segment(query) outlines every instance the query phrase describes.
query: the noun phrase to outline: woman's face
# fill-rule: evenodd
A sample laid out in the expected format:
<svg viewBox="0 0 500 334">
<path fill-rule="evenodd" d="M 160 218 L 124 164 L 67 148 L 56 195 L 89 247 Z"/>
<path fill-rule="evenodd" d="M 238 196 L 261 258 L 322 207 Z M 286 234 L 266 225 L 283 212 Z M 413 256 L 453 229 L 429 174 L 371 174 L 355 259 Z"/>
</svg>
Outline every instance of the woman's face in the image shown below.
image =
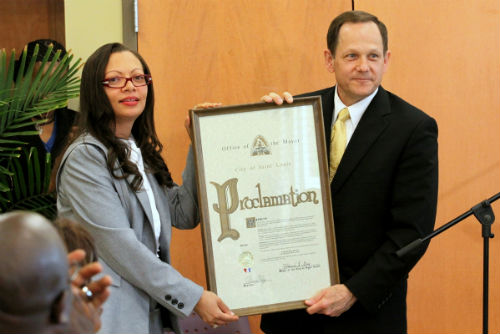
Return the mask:
<svg viewBox="0 0 500 334">
<path fill-rule="evenodd" d="M 129 138 L 132 127 L 135 121 L 141 114 L 145 107 L 148 90 L 148 86 L 135 87 L 129 79 L 123 88 L 116 88 L 104 87 L 105 92 L 113 109 L 115 115 L 116 125 L 115 135 L 120 138 Z M 105 81 L 117 77 L 121 77 L 130 78 L 134 76 L 144 74 L 143 66 L 138 58 L 134 54 L 129 51 L 116 52 L 111 54 L 105 70 Z"/>
</svg>

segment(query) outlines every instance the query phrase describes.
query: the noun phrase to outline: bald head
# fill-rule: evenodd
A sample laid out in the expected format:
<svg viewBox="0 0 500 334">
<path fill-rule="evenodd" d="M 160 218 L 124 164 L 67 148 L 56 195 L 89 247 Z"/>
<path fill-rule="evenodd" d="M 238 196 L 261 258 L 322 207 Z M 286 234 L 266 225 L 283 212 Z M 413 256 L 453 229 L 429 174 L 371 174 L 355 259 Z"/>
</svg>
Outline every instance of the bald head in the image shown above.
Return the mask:
<svg viewBox="0 0 500 334">
<path fill-rule="evenodd" d="M 2 268 L 0 272 L 0 314 L 5 317 L 40 317 L 45 318 L 51 316 L 54 303 L 68 287 L 68 269 L 66 249 L 56 230 L 49 221 L 39 214 L 24 212 L 14 212 L 0 215 L 0 263 Z"/>
</svg>

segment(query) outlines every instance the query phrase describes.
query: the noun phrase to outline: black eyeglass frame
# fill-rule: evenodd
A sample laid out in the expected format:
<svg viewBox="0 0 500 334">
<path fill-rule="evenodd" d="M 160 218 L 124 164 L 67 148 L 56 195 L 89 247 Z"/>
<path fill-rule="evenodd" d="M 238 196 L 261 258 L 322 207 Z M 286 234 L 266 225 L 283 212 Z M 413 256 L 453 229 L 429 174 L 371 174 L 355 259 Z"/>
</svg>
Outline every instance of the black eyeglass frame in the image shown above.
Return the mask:
<svg viewBox="0 0 500 334">
<path fill-rule="evenodd" d="M 118 87 L 114 87 L 109 85 L 109 80 L 112 78 L 107 78 L 100 83 L 109 88 L 114 88 L 119 89 L 123 88 L 127 85 L 128 81 L 130 81 L 134 87 L 141 87 L 146 86 L 152 83 L 152 76 L 149 74 L 139 74 L 141 75 L 136 75 L 128 78 L 119 76 L 113 78 L 116 78 L 125 79 L 123 86 Z M 139 76 L 144 76 L 146 80 L 146 84 L 137 85 L 133 82 L 133 78 Z"/>
</svg>

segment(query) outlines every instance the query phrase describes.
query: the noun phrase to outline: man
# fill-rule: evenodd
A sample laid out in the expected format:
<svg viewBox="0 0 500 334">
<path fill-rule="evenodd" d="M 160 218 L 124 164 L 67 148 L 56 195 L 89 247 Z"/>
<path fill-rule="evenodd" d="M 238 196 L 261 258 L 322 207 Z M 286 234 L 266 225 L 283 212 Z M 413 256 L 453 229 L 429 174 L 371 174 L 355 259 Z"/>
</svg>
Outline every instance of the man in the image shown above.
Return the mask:
<svg viewBox="0 0 500 334">
<path fill-rule="evenodd" d="M 0 333 L 90 333 L 96 331 L 95 326 L 99 324 L 99 310 L 109 293 L 107 288 L 111 282 L 109 277 L 104 277 L 88 286 L 91 292 L 87 296 L 93 295 L 93 301 L 85 300 L 77 287 L 101 270 L 96 262 L 82 268 L 75 276 L 74 286 L 69 285 L 69 275 L 68 260 L 81 260 L 85 254 L 79 250 L 68 255 L 62 241 L 52 224 L 39 214 L 24 212 L 14 212 L 0 215 L 0 261 L 2 269 L 0 273 Z"/>
<path fill-rule="evenodd" d="M 327 35 L 328 49 L 323 52 L 327 70 L 335 74 L 336 86 L 301 96 L 321 96 L 326 139 L 329 154 L 332 201 L 341 283 L 323 289 L 306 301 L 307 313 L 302 310 L 262 315 L 261 328 L 267 333 L 403 333 L 407 331 L 406 311 L 407 274 L 425 252 L 422 248 L 400 259 L 394 253 L 410 242 L 431 232 L 435 223 L 438 175 L 437 142 L 437 126 L 435 120 L 380 86 L 390 58 L 386 26 L 376 17 L 363 11 L 349 11 L 340 15 L 332 21 Z M 284 101 L 275 92 L 263 97 L 264 101 L 280 104 Z M 290 94 L 284 93 L 285 100 L 290 103 L 293 99 Z"/>
</svg>

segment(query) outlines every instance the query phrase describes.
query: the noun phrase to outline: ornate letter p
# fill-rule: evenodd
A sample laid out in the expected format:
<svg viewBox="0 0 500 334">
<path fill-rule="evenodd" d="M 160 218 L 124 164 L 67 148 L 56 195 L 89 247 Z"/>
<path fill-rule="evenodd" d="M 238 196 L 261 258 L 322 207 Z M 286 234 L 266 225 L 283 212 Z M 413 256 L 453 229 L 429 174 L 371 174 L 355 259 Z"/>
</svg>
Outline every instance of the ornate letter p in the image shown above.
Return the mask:
<svg viewBox="0 0 500 334">
<path fill-rule="evenodd" d="M 237 240 L 239 237 L 239 233 L 236 229 L 231 229 L 229 218 L 229 214 L 233 213 L 238 208 L 239 199 L 237 190 L 237 186 L 238 178 L 234 178 L 227 180 L 224 184 L 220 185 L 214 182 L 209 182 L 214 185 L 217 191 L 219 205 L 213 203 L 213 207 L 216 212 L 219 213 L 221 225 L 221 235 L 216 239 L 220 242 L 224 239 L 228 237 L 232 238 L 233 240 Z M 228 196 L 230 200 L 230 206 L 228 203 Z"/>
</svg>

